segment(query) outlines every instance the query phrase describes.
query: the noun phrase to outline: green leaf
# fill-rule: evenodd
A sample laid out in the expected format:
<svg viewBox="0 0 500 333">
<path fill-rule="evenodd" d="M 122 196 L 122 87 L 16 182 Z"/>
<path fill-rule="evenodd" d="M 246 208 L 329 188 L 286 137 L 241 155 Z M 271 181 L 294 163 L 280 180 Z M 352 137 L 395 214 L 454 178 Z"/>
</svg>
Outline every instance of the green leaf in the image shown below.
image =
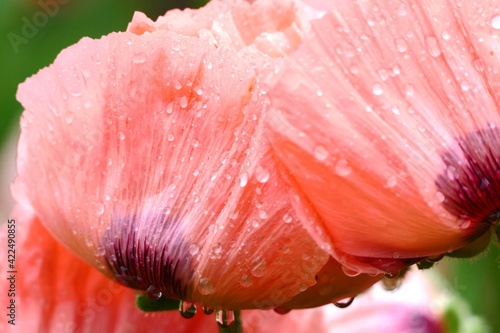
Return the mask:
<svg viewBox="0 0 500 333">
<path fill-rule="evenodd" d="M 143 311 L 148 312 L 165 311 L 174 310 L 178 310 L 179 306 L 179 302 L 180 301 L 164 297 L 160 297 L 158 300 L 154 300 L 143 294 L 137 294 L 136 299 L 136 306 Z"/>
</svg>

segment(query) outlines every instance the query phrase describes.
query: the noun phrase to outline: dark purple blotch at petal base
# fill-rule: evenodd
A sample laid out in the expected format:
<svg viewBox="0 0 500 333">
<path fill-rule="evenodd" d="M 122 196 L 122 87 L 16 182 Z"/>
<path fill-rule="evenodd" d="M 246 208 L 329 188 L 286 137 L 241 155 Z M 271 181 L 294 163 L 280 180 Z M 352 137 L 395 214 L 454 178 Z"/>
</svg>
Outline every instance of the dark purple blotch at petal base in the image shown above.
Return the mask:
<svg viewBox="0 0 500 333">
<path fill-rule="evenodd" d="M 475 239 L 485 232 L 497 220 L 496 216 L 500 210 L 500 130 L 493 127 L 480 130 L 457 139 L 456 143 L 462 152 L 462 156 L 452 151 L 444 152 L 441 157 L 447 168 L 437 178 L 435 183 L 437 188 L 444 196 L 443 206 L 452 214 L 457 217 L 457 221 L 462 224 L 463 228 L 469 231 L 467 238 Z"/>
<path fill-rule="evenodd" d="M 149 217 L 150 221 L 141 221 L 142 217 L 131 216 L 119 218 L 115 218 L 102 239 L 102 244 L 104 249 L 103 258 L 118 282 L 133 289 L 144 290 L 153 298 L 164 296 L 181 300 L 185 298 L 188 293 L 188 278 L 194 275 L 191 266 L 191 256 L 187 255 L 187 246 L 179 236 L 173 237 L 174 224 L 165 216 L 160 215 L 153 217 Z"/>
</svg>

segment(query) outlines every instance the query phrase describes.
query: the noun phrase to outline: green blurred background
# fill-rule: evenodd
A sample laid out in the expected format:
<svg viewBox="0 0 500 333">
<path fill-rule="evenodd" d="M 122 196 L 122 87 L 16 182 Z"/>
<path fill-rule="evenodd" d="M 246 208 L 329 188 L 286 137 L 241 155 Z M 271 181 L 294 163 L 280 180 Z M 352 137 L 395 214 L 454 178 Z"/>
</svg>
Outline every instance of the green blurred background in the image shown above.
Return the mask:
<svg viewBox="0 0 500 333">
<path fill-rule="evenodd" d="M 77 42 L 81 37 L 88 36 L 96 38 L 113 31 L 125 31 L 134 11 L 144 11 L 152 20 L 163 14 L 170 8 L 200 7 L 206 0 L 169 1 L 165 0 L 58 0 L 45 0 L 44 3 L 52 2 L 57 4 L 57 14 L 52 16 L 45 14 L 39 0 L 0 0 L 0 78 L 0 151 L 2 151 L 9 136 L 16 135 L 21 108 L 15 97 L 17 85 L 41 68 L 50 64 L 62 49 Z M 466 298 L 475 314 L 482 315 L 492 327 L 492 332 L 500 332 L 500 269 L 500 250 L 496 244 L 492 244 L 486 254 L 472 260 L 445 260 L 437 265 L 454 287 L 457 293 Z M 11 201 L 6 188 L 0 191 L 2 206 L 8 209 Z M 13 170 L 14 156 L 10 154 L 11 158 L 7 162 L 7 169 Z M 39 23 L 34 29 L 27 31 L 26 22 Z"/>
</svg>

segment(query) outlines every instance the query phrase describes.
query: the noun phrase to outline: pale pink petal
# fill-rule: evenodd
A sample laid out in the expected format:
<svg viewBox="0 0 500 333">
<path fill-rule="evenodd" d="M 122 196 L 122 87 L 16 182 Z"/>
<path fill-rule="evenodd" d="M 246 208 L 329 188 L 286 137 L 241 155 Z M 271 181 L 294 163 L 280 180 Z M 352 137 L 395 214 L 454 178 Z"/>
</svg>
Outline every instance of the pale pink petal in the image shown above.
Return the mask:
<svg viewBox="0 0 500 333">
<path fill-rule="evenodd" d="M 284 72 L 275 88 L 270 91 L 274 109 L 269 118 L 275 148 L 315 207 L 331 240 L 331 253 L 352 269 L 371 272 L 396 271 L 425 257 L 444 254 L 460 248 L 482 235 L 490 227 L 487 217 L 498 209 L 499 201 L 495 188 L 500 185 L 497 175 L 499 153 L 494 143 L 500 136 L 496 128 L 500 123 L 496 94 L 490 89 L 498 84 L 490 66 L 487 75 L 477 66 L 478 51 L 470 46 L 475 26 L 492 25 L 484 15 L 466 16 L 466 9 L 445 1 L 374 1 L 357 3 L 337 1 L 333 11 L 312 24 L 312 30 L 302 46 L 286 60 Z M 487 64 L 498 63 L 490 57 Z"/>
<path fill-rule="evenodd" d="M 171 297 L 199 302 L 211 307 L 229 309 L 269 307 L 278 305 L 316 283 L 315 276 L 329 257 L 304 230 L 299 220 L 308 203 L 278 162 L 263 135 L 263 111 L 265 100 L 256 81 L 256 75 L 246 60 L 234 54 L 229 48 L 215 47 L 210 38 L 182 36 L 170 31 L 159 30 L 139 35 L 128 33 L 115 33 L 97 40 L 85 39 L 62 52 L 51 67 L 42 70 L 19 87 L 18 97 L 25 108 L 21 124 L 22 132 L 19 145 L 18 172 L 14 190 L 18 203 L 31 207 L 54 236 L 85 260 L 109 276 L 132 288 L 144 290 L 153 288 Z M 291 270 L 293 279 L 283 281 L 282 274 L 284 268 Z"/>
</svg>

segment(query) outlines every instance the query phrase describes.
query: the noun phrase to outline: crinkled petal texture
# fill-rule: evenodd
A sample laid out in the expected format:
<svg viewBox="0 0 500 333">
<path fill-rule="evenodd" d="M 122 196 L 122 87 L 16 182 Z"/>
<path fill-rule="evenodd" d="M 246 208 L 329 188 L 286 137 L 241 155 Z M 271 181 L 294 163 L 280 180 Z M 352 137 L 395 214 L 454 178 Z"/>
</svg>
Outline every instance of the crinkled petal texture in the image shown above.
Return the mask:
<svg viewBox="0 0 500 333">
<path fill-rule="evenodd" d="M 15 183 L 14 192 L 18 202 L 31 207 L 55 237 L 88 262 L 123 284 L 138 289 L 225 309 L 256 308 L 266 299 L 279 305 L 315 283 L 315 275 L 329 258 L 307 234 L 299 221 L 308 202 L 292 189 L 293 184 L 277 162 L 262 133 L 262 112 L 264 103 L 254 72 L 243 58 L 238 57 L 222 45 L 216 47 L 210 39 L 184 36 L 168 31 L 159 30 L 139 36 L 128 32 L 111 34 L 98 40 L 85 39 L 62 52 L 51 67 L 42 70 L 19 87 L 18 98 L 26 109 L 22 118 L 18 165 L 19 175 Z M 284 269 L 291 271 L 286 280 L 282 278 Z"/>
<path fill-rule="evenodd" d="M 211 316 L 197 316 L 189 320 L 184 319 L 175 311 L 145 314 L 134 305 L 135 298 L 134 291 L 106 278 L 91 266 L 79 259 L 50 235 L 37 217 L 29 209 L 18 207 L 12 215 L 16 222 L 16 245 L 17 255 L 15 265 L 17 272 L 15 297 L 17 314 L 15 325 L 8 324 L 6 319 L 0 322 L 0 332 L 38 332 L 42 333 L 69 332 L 79 333 L 88 332 L 137 332 L 138 328 L 143 332 L 173 331 L 178 332 L 218 332 L 217 325 Z M 7 251 L 0 251 L 0 268 L 2 272 L 7 271 Z M 6 245 L 7 235 L 7 224 L 2 224 L 1 229 L 1 243 Z M 0 287 L 5 291 L 9 290 L 8 280 L 1 278 Z M 8 304 L 9 299 L 6 292 L 1 294 L 2 304 Z"/>
<path fill-rule="evenodd" d="M 241 50 L 250 45 L 254 50 L 268 55 L 272 57 L 281 57 L 296 49 L 302 39 L 303 32 L 308 29 L 309 18 L 320 15 L 320 11 L 311 9 L 308 11 L 304 10 L 305 5 L 300 2 L 291 0 L 262 0 L 251 3 L 243 1 L 229 0 L 227 1 L 211 1 L 201 10 L 186 9 L 182 10 L 173 10 L 158 18 L 155 22 L 150 19 L 140 12 L 135 13 L 134 17 L 127 30 L 139 34 L 160 30 L 168 30 L 191 36 L 209 36 L 216 44 L 223 44 L 230 42 L 232 49 Z"/>
<path fill-rule="evenodd" d="M 284 72 L 275 87 L 269 91 L 274 105 L 269 120 L 274 148 L 315 207 L 323 222 L 328 238 L 311 229 L 313 234 L 328 241 L 336 258 L 351 269 L 372 272 L 393 272 L 424 257 L 442 254 L 461 248 L 477 238 L 490 227 L 488 217 L 500 208 L 500 143 L 497 70 L 499 53 L 497 8 L 494 1 L 461 3 L 451 1 L 337 1 L 333 12 L 312 23 L 312 31 L 298 50 L 286 59 Z"/>
</svg>

